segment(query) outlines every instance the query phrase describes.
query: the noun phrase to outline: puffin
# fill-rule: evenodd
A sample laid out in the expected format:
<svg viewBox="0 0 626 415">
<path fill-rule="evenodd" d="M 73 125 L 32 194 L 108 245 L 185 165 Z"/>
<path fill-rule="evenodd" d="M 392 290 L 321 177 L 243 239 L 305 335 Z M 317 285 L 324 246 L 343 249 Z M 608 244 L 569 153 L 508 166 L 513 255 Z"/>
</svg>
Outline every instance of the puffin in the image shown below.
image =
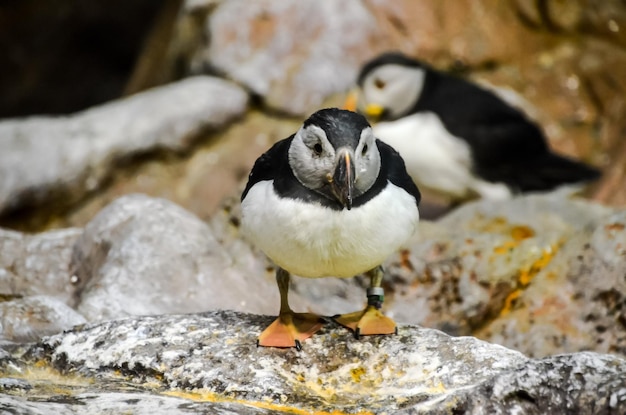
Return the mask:
<svg viewBox="0 0 626 415">
<path fill-rule="evenodd" d="M 366 291 L 367 303 L 364 309 L 331 318 L 354 332 L 355 336 L 392 334 L 396 332 L 396 323 L 380 311 L 384 301 L 382 263 L 408 241 L 415 232 L 419 219 L 420 192 L 407 172 L 403 159 L 392 147 L 376 138 L 370 125 L 363 115 L 343 109 L 327 108 L 313 113 L 293 135 L 277 142 L 255 161 L 241 198 L 242 217 L 241 233 L 265 254 L 276 266 L 276 280 L 280 296 L 279 316 L 259 336 L 257 346 L 301 349 L 303 341 L 322 328 L 325 319 L 319 315 L 292 311 L 288 299 L 291 275 L 307 278 L 322 278 L 329 277 L 348 278 L 363 274 L 370 277 L 370 285 Z"/>
<path fill-rule="evenodd" d="M 358 76 L 355 90 L 349 95 L 344 107 L 365 114 L 372 123 L 375 136 L 395 148 L 403 157 L 409 173 L 420 188 L 439 195 L 453 204 L 476 198 L 496 200 L 507 199 L 519 193 L 549 191 L 563 185 L 578 185 L 597 179 L 600 175 L 599 169 L 551 151 L 542 130 L 522 112 L 507 103 L 493 92 L 466 80 L 435 69 L 423 62 L 398 52 L 386 52 L 363 64 Z"/>
</svg>

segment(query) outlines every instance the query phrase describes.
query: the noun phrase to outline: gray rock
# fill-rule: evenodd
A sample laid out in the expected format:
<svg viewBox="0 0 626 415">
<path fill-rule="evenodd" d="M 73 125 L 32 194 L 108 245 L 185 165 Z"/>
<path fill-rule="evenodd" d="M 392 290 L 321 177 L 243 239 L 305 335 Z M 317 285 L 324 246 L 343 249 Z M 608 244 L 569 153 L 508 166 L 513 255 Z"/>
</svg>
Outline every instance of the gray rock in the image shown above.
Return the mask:
<svg viewBox="0 0 626 415">
<path fill-rule="evenodd" d="M 38 295 L 51 296 L 68 303 L 71 301 L 76 290 L 76 286 L 71 279 L 69 268 L 69 262 L 74 244 L 82 232 L 82 229 L 74 228 L 45 232 L 32 235 L 6 230 L 0 228 L 0 295 L 10 298 Z"/>
<path fill-rule="evenodd" d="M 86 322 L 85 318 L 60 300 L 46 296 L 33 296 L 0 303 L 0 341 L 25 342 L 34 342 L 44 336 L 54 334 Z"/>
<path fill-rule="evenodd" d="M 109 174 L 114 163 L 134 155 L 158 150 L 179 151 L 186 149 L 197 135 L 207 129 L 220 128 L 243 113 L 247 107 L 247 95 L 240 87 L 221 79 L 204 76 L 190 78 L 84 111 L 68 117 L 36 117 L 0 121 L 0 214 L 13 211 L 24 205 L 40 204 L 53 196 L 65 203 L 75 201 L 87 192 L 96 189 Z"/>
<path fill-rule="evenodd" d="M 551 414 L 621 413 L 626 410 L 626 359 L 589 352 L 556 356 L 539 360 L 530 359 L 518 352 L 469 337 L 450 337 L 437 330 L 401 325 L 397 336 L 372 336 L 357 340 L 343 328 L 331 323 L 303 344 L 303 350 L 255 347 L 256 337 L 273 318 L 231 312 L 219 311 L 193 315 L 150 316 L 105 322 L 53 336 L 30 348 L 20 358 L 26 368 L 38 361 L 39 368 L 49 366 L 63 375 L 73 377 L 79 394 L 67 393 L 62 409 L 81 403 L 82 410 L 98 408 L 106 396 L 113 396 L 109 407 L 120 411 L 137 404 L 137 391 L 186 399 L 167 403 L 182 414 L 186 404 L 204 400 L 248 405 L 250 413 L 288 413 L 309 411 L 426 414 L 488 413 Z M 40 411 L 46 401 L 52 408 L 56 388 L 46 389 L 46 385 L 31 382 L 34 390 L 26 397 L 21 397 L 22 405 L 33 395 Z M 29 379 L 24 368 L 20 377 L 9 367 L 3 367 L 5 377 Z M 113 395 L 125 391 L 127 400 Z M 101 397 L 90 401 L 86 395 Z"/>
<path fill-rule="evenodd" d="M 370 41 L 378 32 L 376 21 L 363 3 L 358 0 L 332 1 L 319 2 L 312 0 L 293 2 L 278 0 L 256 1 L 252 8 L 247 1 L 225 1 L 215 6 L 213 2 L 195 2 L 195 7 L 186 9 L 191 16 L 200 16 L 198 9 L 203 8 L 211 11 L 202 30 L 210 42 L 197 44 L 188 64 L 193 72 L 203 71 L 206 66 L 210 66 L 239 82 L 261 97 L 268 106 L 289 114 L 303 115 L 319 107 L 323 100 L 333 93 L 346 91 L 354 81 L 360 63 L 372 54 Z M 189 31 L 179 30 L 185 34 Z"/>
<path fill-rule="evenodd" d="M 278 308 L 278 295 L 272 275 L 263 269 L 265 265 L 252 255 L 250 248 L 239 242 L 240 248 L 232 253 L 227 252 L 209 227 L 189 212 L 166 200 L 139 195 L 130 195 L 118 199 L 105 208 L 86 226 L 83 234 L 76 243 L 72 258 L 72 270 L 78 281 L 85 281 L 81 288 L 77 309 L 91 321 L 134 315 L 193 312 L 224 308 L 250 309 L 269 313 Z M 225 227 L 232 226 L 224 222 Z"/>
<path fill-rule="evenodd" d="M 436 223 L 422 223 L 417 236 L 406 251 L 391 260 L 389 270 L 390 296 L 389 313 L 400 321 L 440 328 L 450 333 L 472 335 L 519 350 L 532 356 L 545 356 L 557 353 L 591 350 L 626 355 L 626 282 L 623 277 L 626 272 L 626 253 L 623 248 L 626 238 L 626 214 L 582 200 L 571 199 L 560 193 L 531 195 L 504 202 L 479 202 L 466 205 Z"/>
<path fill-rule="evenodd" d="M 613 356 L 587 352 L 562 355 L 532 361 L 514 370 L 506 371 L 485 382 L 476 390 L 466 392 L 465 396 L 444 401 L 469 415 L 492 414 L 496 415 L 517 414 L 618 414 L 626 411 L 626 390 L 624 378 L 624 360 L 618 360 Z"/>
<path fill-rule="evenodd" d="M 117 415 L 121 413 L 131 413 L 135 415 L 152 415 L 157 414 L 180 415 L 204 414 L 221 415 L 248 415 L 267 414 L 272 412 L 243 403 L 233 402 L 217 402 L 197 401 L 171 396 L 157 395 L 150 392 L 137 392 L 125 391 L 123 392 L 110 392 L 82 393 L 59 396 L 45 400 L 38 400 L 21 396 L 5 395 L 0 395 L 0 408 L 10 408 L 11 415 L 80 415 L 87 414 L 110 415 Z"/>
</svg>

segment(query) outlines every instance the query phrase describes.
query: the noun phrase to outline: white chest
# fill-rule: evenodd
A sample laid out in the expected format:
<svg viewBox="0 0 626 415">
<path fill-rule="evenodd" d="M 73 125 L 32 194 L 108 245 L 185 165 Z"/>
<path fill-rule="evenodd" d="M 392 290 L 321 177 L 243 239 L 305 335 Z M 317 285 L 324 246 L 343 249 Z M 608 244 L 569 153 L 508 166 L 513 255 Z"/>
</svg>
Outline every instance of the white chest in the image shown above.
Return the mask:
<svg viewBox="0 0 626 415">
<path fill-rule="evenodd" d="M 328 276 L 351 277 L 369 270 L 379 265 L 389 256 L 400 248 L 414 232 L 419 218 L 419 214 L 414 198 L 402 189 L 390 184 L 378 195 L 364 205 L 348 210 L 338 211 L 318 205 L 291 199 L 280 199 L 274 190 L 272 181 L 265 181 L 254 184 L 242 202 L 242 232 L 273 261 L 279 266 L 294 274 L 305 277 L 324 277 Z"/>
<path fill-rule="evenodd" d="M 396 149 L 404 159 L 409 173 L 419 185 L 456 196 L 463 196 L 468 190 L 469 181 L 471 174 L 472 162 L 470 149 L 467 143 L 449 133 L 434 113 L 419 113 L 391 122 L 382 122 L 374 125 L 374 132 L 376 136 Z"/>
<path fill-rule="evenodd" d="M 510 198 L 512 194 L 509 188 L 505 184 L 488 182 L 475 175 L 472 170 L 473 164 L 470 147 L 465 141 L 449 133 L 440 120 L 434 113 L 425 112 L 408 116 L 392 122 L 384 122 L 376 124 L 373 128 L 376 136 L 396 149 L 402 156 L 406 164 L 407 170 L 419 187 L 426 188 L 454 199 L 464 199 L 475 196 L 496 200 Z"/>
</svg>

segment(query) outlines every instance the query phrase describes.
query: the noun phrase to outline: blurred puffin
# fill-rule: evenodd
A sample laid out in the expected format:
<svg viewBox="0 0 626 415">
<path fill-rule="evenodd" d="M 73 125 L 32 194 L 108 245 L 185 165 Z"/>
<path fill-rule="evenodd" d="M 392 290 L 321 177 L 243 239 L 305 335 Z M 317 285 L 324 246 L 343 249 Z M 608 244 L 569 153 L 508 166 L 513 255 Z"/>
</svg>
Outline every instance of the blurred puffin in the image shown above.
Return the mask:
<svg viewBox="0 0 626 415">
<path fill-rule="evenodd" d="M 346 101 L 346 109 L 355 108 L 377 123 L 373 127 L 375 136 L 394 147 L 403 157 L 409 173 L 419 187 L 441 195 L 456 203 L 470 198 L 505 199 L 517 193 L 550 190 L 561 185 L 584 182 L 599 178 L 599 170 L 582 163 L 551 152 L 540 128 L 523 114 L 506 103 L 493 93 L 465 80 L 438 71 L 419 61 L 393 51 L 381 55 L 366 63 L 359 73 L 356 92 Z"/>
</svg>

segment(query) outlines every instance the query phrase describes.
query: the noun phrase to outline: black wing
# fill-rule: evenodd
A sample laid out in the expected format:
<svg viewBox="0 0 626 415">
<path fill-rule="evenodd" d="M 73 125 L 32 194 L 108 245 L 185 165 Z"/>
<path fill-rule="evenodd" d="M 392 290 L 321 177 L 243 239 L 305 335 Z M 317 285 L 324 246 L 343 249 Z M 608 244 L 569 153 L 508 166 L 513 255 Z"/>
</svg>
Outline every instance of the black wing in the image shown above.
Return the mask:
<svg viewBox="0 0 626 415">
<path fill-rule="evenodd" d="M 381 159 L 381 171 L 378 178 L 385 177 L 395 185 L 403 189 L 414 197 L 418 206 L 421 200 L 421 195 L 418 188 L 407 172 L 404 161 L 398 152 L 393 148 L 387 144 L 377 139 L 376 143 L 380 153 Z"/>
<path fill-rule="evenodd" d="M 248 192 L 253 185 L 261 181 L 274 179 L 283 171 L 288 160 L 288 151 L 290 144 L 293 139 L 294 135 L 279 141 L 257 159 L 249 175 L 247 184 L 241 196 L 241 202 L 245 198 Z"/>
<path fill-rule="evenodd" d="M 435 71 L 428 71 L 422 96 L 416 105 L 416 111 L 432 111 L 438 115 L 450 133 L 465 140 L 470 146 L 474 160 L 482 166 L 497 166 L 503 163 L 514 162 L 545 154 L 549 151 L 545 138 L 540 129 L 521 112 L 510 106 L 492 92 L 459 78 Z"/>
<path fill-rule="evenodd" d="M 599 176 L 599 171 L 582 163 L 551 153 L 544 135 L 540 128 L 522 112 L 510 106 L 492 92 L 459 78 L 433 71 L 426 73 L 428 77 L 422 97 L 416 105 L 416 110 L 421 111 L 429 110 L 437 113 L 450 133 L 466 141 L 471 149 L 476 174 L 488 181 L 497 182 L 504 182 L 518 190 L 525 191 L 551 189 L 563 183 L 573 183 L 595 179 Z"/>
</svg>

